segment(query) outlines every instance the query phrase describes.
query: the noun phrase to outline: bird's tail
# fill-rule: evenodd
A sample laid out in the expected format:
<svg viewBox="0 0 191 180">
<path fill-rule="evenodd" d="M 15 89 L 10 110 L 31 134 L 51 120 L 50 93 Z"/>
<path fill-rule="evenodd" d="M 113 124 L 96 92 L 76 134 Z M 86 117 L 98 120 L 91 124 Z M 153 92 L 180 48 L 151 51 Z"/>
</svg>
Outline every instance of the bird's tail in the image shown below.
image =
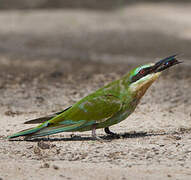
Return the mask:
<svg viewBox="0 0 191 180">
<path fill-rule="evenodd" d="M 36 133 L 47 126 L 49 124 L 47 123 L 43 123 L 42 125 L 32 128 L 27 129 L 16 133 L 7 137 L 9 139 L 15 138 L 21 136 L 28 136 Z"/>
<path fill-rule="evenodd" d="M 70 132 L 75 131 L 79 129 L 85 125 L 86 123 L 85 121 L 81 121 L 73 124 L 68 124 L 56 125 L 52 125 L 47 121 L 41 125 L 34 128 L 27 129 L 14 134 L 10 136 L 8 136 L 8 140 L 9 139 L 15 138 L 21 136 L 26 136 L 25 140 L 26 139 L 28 139 L 40 137 L 44 136 L 58 133 L 63 132 Z"/>
<path fill-rule="evenodd" d="M 58 112 L 54 114 L 52 114 L 48 116 L 42 117 L 35 119 L 30 120 L 25 122 L 24 124 L 35 124 L 42 123 L 42 124 L 36 127 L 24 130 L 19 132 L 7 137 L 8 139 L 15 138 L 21 136 L 25 136 L 32 137 L 34 135 L 35 137 L 35 134 L 43 129 L 48 127 L 50 125 L 49 123 L 49 119 L 50 121 L 53 117 L 54 118 L 59 115 L 71 108 L 71 106 L 67 108 L 62 111 Z M 54 134 L 53 132 L 52 134 Z"/>
<path fill-rule="evenodd" d="M 63 132 L 69 132 L 76 131 L 85 125 L 87 123 L 84 121 L 83 121 L 70 125 L 66 125 L 52 126 L 43 128 L 38 131 L 37 131 L 29 136 L 29 138 L 35 138 L 44 136 L 49 135 L 50 135 Z"/>
</svg>

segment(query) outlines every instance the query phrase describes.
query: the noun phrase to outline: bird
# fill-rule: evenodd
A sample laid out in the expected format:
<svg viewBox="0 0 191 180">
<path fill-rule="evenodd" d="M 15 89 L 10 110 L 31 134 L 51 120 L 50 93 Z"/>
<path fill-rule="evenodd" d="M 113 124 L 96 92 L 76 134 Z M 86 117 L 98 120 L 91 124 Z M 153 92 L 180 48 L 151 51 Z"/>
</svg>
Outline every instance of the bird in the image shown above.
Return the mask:
<svg viewBox="0 0 191 180">
<path fill-rule="evenodd" d="M 92 131 L 92 139 L 100 139 L 96 134 L 96 129 L 104 128 L 106 134 L 113 135 L 117 135 L 117 133 L 110 131 L 109 127 L 113 125 L 117 124 L 124 120 L 133 113 L 140 101 L 140 100 L 151 85 L 151 84 L 157 80 L 163 71 L 177 64 L 182 63 L 177 59 L 177 55 L 172 55 L 161 60 L 155 63 L 150 63 L 136 67 L 119 79 L 112 82 L 99 89 L 83 98 L 69 107 L 61 111 L 47 116 L 34 119 L 25 122 L 24 124 L 40 124 L 35 127 L 21 131 L 7 137 L 9 139 L 15 138 L 21 136 L 25 136 L 24 140 L 33 139 L 40 137 L 54 134 L 64 132 L 75 132 Z"/>
</svg>

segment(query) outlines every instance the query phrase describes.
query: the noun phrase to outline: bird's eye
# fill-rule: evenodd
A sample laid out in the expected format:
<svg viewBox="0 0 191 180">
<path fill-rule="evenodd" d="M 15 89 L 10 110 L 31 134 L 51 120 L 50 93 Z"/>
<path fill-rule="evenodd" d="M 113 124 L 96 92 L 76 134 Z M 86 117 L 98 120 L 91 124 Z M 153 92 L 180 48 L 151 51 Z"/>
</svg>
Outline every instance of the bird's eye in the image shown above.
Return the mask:
<svg viewBox="0 0 191 180">
<path fill-rule="evenodd" d="M 145 71 L 146 70 L 142 69 L 138 72 L 142 75 L 144 75 Z"/>
</svg>

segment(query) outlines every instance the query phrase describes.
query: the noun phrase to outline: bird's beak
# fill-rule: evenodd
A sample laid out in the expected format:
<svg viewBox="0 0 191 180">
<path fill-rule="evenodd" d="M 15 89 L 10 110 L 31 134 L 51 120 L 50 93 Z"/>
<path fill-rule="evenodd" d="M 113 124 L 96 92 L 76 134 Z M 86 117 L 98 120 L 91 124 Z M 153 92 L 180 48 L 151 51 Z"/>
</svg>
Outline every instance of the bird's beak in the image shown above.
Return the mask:
<svg viewBox="0 0 191 180">
<path fill-rule="evenodd" d="M 159 61 L 152 66 L 152 73 L 155 73 L 160 72 L 168 68 L 177 64 L 181 63 L 183 62 L 178 61 L 176 58 L 177 55 L 173 55 L 173 56 L 168 57 Z"/>
</svg>

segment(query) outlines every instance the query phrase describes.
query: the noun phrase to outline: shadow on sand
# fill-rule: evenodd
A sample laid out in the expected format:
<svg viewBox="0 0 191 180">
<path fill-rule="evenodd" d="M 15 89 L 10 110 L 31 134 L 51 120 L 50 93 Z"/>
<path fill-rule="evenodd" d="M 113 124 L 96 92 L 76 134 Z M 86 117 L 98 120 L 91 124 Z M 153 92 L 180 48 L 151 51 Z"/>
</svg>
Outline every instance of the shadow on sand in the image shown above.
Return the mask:
<svg viewBox="0 0 191 180">
<path fill-rule="evenodd" d="M 158 136 L 161 136 L 169 134 L 167 133 L 154 133 L 140 132 L 136 132 L 134 133 L 126 133 L 113 135 L 109 135 L 99 136 L 100 139 L 97 139 L 101 141 L 101 140 L 106 141 L 110 141 L 118 139 L 122 139 L 135 138 Z M 10 141 L 27 141 L 32 142 L 47 141 L 51 142 L 60 141 L 93 141 L 97 140 L 91 137 L 74 136 L 71 136 L 71 138 L 67 137 L 68 138 L 59 138 L 51 137 L 53 138 L 46 137 L 42 138 L 30 139 L 25 140 L 21 139 L 10 139 Z"/>
</svg>

